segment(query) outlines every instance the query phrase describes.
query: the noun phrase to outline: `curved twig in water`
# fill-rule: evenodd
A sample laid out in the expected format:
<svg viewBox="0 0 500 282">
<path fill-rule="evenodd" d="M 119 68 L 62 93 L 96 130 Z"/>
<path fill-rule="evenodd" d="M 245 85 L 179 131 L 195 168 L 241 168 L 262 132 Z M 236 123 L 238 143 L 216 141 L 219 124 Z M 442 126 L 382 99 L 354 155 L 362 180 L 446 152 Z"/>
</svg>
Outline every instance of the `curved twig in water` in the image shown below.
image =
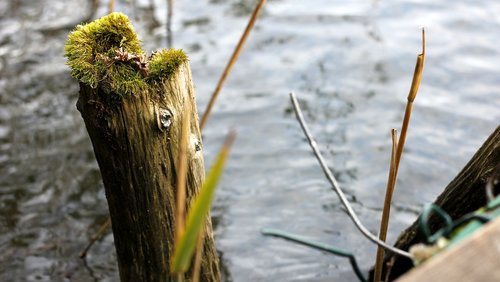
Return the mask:
<svg viewBox="0 0 500 282">
<path fill-rule="evenodd" d="M 326 177 L 330 183 L 333 189 L 337 194 L 341 202 L 347 211 L 348 215 L 362 234 L 371 241 L 389 251 L 394 253 L 411 259 L 412 255 L 405 251 L 396 248 L 380 240 L 363 226 L 344 194 L 326 163 L 318 148 L 317 144 L 309 130 L 308 126 L 305 122 L 298 102 L 294 94 L 290 92 L 290 96 L 295 113 L 298 120 L 308 141 L 310 146 L 314 153 Z"/>
</svg>

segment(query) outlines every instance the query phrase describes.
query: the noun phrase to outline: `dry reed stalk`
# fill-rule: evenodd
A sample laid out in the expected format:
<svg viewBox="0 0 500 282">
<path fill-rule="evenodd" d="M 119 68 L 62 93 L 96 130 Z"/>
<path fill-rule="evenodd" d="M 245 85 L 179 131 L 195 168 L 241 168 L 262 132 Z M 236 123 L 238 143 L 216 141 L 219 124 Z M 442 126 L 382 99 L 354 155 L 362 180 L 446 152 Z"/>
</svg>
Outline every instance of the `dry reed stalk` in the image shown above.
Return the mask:
<svg viewBox="0 0 500 282">
<path fill-rule="evenodd" d="M 167 17 L 166 22 L 167 42 L 167 46 L 168 48 L 172 48 L 173 42 L 173 38 L 171 28 L 172 19 L 173 15 L 173 1 L 175 0 L 167 0 Z"/>
<path fill-rule="evenodd" d="M 393 256 L 387 263 L 387 268 L 385 277 L 384 282 L 389 282 L 389 278 L 391 273 L 392 267 L 394 266 L 395 262 L 395 257 Z"/>
<path fill-rule="evenodd" d="M 202 229 L 199 234 L 197 242 L 195 260 L 193 269 L 192 282 L 199 282 L 201 264 L 202 258 L 204 235 L 205 237 L 205 231 Z"/>
<path fill-rule="evenodd" d="M 380 224 L 379 239 L 385 242 L 387 234 L 390 212 L 390 207 L 394 190 L 395 185 L 396 169 L 395 171 L 396 161 L 396 152 L 398 145 L 397 137 L 397 133 L 396 129 L 392 129 L 391 133 L 392 139 L 392 145 L 390 166 L 386 191 L 382 219 Z M 382 272 L 382 266 L 384 254 L 384 249 L 378 246 L 377 251 L 375 268 L 374 273 L 374 281 L 378 282 L 381 280 Z"/>
<path fill-rule="evenodd" d="M 401 134 L 399 140 L 395 140 L 396 136 L 395 128 L 392 133 L 393 144 L 391 158 L 391 162 L 388 182 L 387 185 L 382 217 L 379 234 L 379 239 L 385 242 L 387 232 L 390 213 L 390 207 L 397 177 L 400 162 L 405 143 L 411 114 L 414 101 L 418 92 L 422 76 L 425 59 L 425 30 L 422 28 L 422 53 L 417 56 L 417 60 L 409 93 L 407 99 L 407 103 L 402 125 Z M 378 247 L 377 252 L 374 274 L 374 281 L 380 281 L 382 273 L 382 267 L 384 252 L 382 248 Z M 393 153 L 396 146 L 396 154 Z"/>
<path fill-rule="evenodd" d="M 176 212 L 176 225 L 175 242 L 177 242 L 181 236 L 184 230 L 185 226 L 185 210 L 186 188 L 187 157 L 187 151 L 188 137 L 190 125 L 190 121 L 189 110 L 185 108 L 183 112 L 183 117 L 181 131 L 181 136 L 179 146 L 178 172 L 177 175 L 177 196 L 176 203 L 177 207 Z"/>
<path fill-rule="evenodd" d="M 417 94 L 420 83 L 422 76 L 425 59 L 425 31 L 426 30 L 422 29 L 422 53 L 418 55 L 413 77 L 412 83 L 410 89 L 407 99 L 407 103 L 400 136 L 396 155 L 396 178 L 399 167 L 400 161 L 405 143 L 408 127 L 414 101 Z"/>
<path fill-rule="evenodd" d="M 115 4 L 115 0 L 109 0 L 108 5 L 108 13 L 112 13 L 114 10 Z"/>
<path fill-rule="evenodd" d="M 110 216 L 108 216 L 106 221 L 101 225 L 96 233 L 92 236 L 90 241 L 83 251 L 80 253 L 79 257 L 83 259 L 86 257 L 87 253 L 96 241 L 100 239 L 108 227 L 109 226 L 111 225 L 111 220 Z"/>
<path fill-rule="evenodd" d="M 219 93 L 226 79 L 238 57 L 241 51 L 243 46 L 247 39 L 249 34 L 253 27 L 257 18 L 263 7 L 266 1 L 267 0 L 260 0 L 256 6 L 250 19 L 241 37 L 221 77 L 213 93 L 202 117 L 200 124 L 200 130 L 203 129 L 211 112 L 212 108 Z"/>
</svg>

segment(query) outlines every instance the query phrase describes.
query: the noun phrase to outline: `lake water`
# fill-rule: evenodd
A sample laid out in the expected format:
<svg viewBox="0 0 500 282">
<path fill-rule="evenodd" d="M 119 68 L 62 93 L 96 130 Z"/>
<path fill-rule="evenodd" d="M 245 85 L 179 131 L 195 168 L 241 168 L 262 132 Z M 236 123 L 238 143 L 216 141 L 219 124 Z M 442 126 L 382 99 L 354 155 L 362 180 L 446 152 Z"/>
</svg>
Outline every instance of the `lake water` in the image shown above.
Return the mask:
<svg viewBox="0 0 500 282">
<path fill-rule="evenodd" d="M 230 281 L 357 281 L 347 260 L 277 239 L 260 236 L 260 228 L 273 227 L 299 234 L 353 251 L 364 271 L 373 265 L 376 248 L 357 232 L 332 192 L 308 146 L 291 110 L 288 93 L 293 90 L 300 100 L 307 120 L 328 162 L 364 224 L 375 234 L 378 229 L 390 155 L 390 129 L 400 127 L 417 54 L 421 51 L 420 27 L 425 26 L 427 34 L 427 58 L 421 87 L 415 103 L 405 153 L 402 159 L 394 200 L 388 239 L 392 243 L 400 231 L 413 222 L 424 203 L 432 201 L 464 165 L 500 121 L 500 49 L 497 44 L 500 31 L 500 1 L 454 1 L 450 0 L 388 1 L 275 0 L 268 2 L 220 96 L 204 132 L 205 163 L 209 166 L 229 128 L 236 128 L 238 136 L 217 194 L 213 210 L 217 245 Z M 79 83 L 70 77 L 62 54 L 67 35 L 78 22 L 106 15 L 107 1 L 8 0 L 0 2 L 0 281 L 118 281 L 118 275 L 112 235 L 109 231 L 91 250 L 86 261 L 79 260 L 78 254 L 107 216 L 107 205 L 98 167 L 82 120 L 75 106 Z M 173 24 L 174 47 L 184 49 L 189 55 L 198 98 L 199 112 L 203 112 L 212 91 L 245 26 L 256 0 L 212 0 L 208 1 L 175 1 Z M 116 10 L 128 14 L 136 27 L 146 49 L 150 51 L 166 46 L 166 4 L 162 1 L 117 1 Z"/>
</svg>

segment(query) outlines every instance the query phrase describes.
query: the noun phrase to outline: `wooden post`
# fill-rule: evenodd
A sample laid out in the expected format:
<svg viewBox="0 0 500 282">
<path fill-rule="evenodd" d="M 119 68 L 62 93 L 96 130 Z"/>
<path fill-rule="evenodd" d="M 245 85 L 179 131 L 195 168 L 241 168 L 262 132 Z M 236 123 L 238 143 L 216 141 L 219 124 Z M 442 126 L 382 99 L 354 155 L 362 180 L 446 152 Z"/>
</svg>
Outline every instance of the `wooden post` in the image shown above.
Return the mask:
<svg viewBox="0 0 500 282">
<path fill-rule="evenodd" d="M 485 187 L 488 179 L 498 167 L 500 163 L 500 126 L 498 126 L 472 158 L 462 170 L 448 185 L 434 203 L 442 208 L 455 220 L 486 205 L 486 194 Z M 415 221 L 412 225 L 400 234 L 395 244 L 395 246 L 401 249 L 408 250 L 410 246 L 424 241 L 423 235 L 419 233 L 418 221 Z M 389 280 L 393 280 L 406 272 L 413 267 L 413 263 L 409 259 L 393 255 L 392 253 L 387 253 L 385 260 L 387 262 L 393 260 L 389 269 L 390 273 Z M 434 232 L 443 227 L 443 221 L 433 213 L 428 221 L 431 232 Z M 373 276 L 373 271 L 371 271 L 369 276 Z M 388 269 L 384 268 L 384 272 Z"/>
<path fill-rule="evenodd" d="M 70 35 L 66 48 L 68 63 L 72 68 L 72 75 L 80 80 L 80 93 L 77 106 L 83 118 L 92 143 L 103 180 L 110 212 L 121 281 L 176 281 L 175 277 L 169 273 L 169 263 L 174 250 L 176 178 L 183 111 L 190 111 L 191 119 L 187 152 L 187 170 L 186 204 L 188 208 L 191 197 L 199 191 L 205 175 L 200 132 L 194 92 L 190 69 L 187 59 L 182 51 L 174 50 L 161 51 L 146 59 L 126 15 L 113 13 L 85 26 L 80 26 Z M 206 233 L 201 270 L 201 281 L 220 281 L 218 261 L 210 219 L 207 218 L 205 229 Z M 187 272 L 185 279 L 190 280 L 191 273 Z"/>
</svg>

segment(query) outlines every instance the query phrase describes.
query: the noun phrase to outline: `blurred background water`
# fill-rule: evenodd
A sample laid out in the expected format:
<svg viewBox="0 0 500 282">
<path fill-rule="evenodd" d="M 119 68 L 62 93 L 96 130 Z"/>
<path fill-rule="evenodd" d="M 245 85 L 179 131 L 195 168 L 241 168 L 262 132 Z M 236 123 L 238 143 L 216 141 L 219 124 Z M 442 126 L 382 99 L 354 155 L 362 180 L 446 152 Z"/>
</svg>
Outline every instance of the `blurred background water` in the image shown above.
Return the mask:
<svg viewBox="0 0 500 282">
<path fill-rule="evenodd" d="M 415 104 L 406 149 L 399 172 L 388 239 L 392 243 L 399 232 L 413 221 L 424 203 L 432 201 L 463 166 L 500 121 L 500 49 L 497 43 L 500 32 L 500 3 L 495 1 L 437 0 L 407 1 L 271 0 L 267 4 L 222 92 L 204 133 L 206 164 L 210 164 L 229 127 L 237 128 L 238 137 L 217 195 L 213 210 L 217 245 L 229 281 L 356 281 L 347 260 L 276 239 L 261 236 L 259 230 L 264 227 L 279 228 L 351 250 L 365 271 L 374 263 L 375 247 L 358 233 L 343 212 L 314 158 L 291 111 L 287 93 L 295 91 L 304 107 L 306 117 L 328 161 L 364 223 L 375 233 L 378 229 L 390 154 L 390 127 L 399 128 L 417 55 L 421 48 L 420 26 L 425 26 L 427 33 L 427 59 L 421 88 Z M 112 235 L 109 231 L 91 250 L 85 262 L 76 257 L 107 216 L 107 207 L 100 175 L 84 125 L 75 107 L 79 83 L 70 77 L 63 55 L 63 47 L 68 34 L 76 25 L 107 14 L 107 1 L 89 0 L 8 0 L 0 2 L 0 281 L 118 281 L 118 275 Z M 198 98 L 199 112 L 203 110 L 256 2 L 248 0 L 206 0 L 202 1 L 175 1 L 173 24 L 174 47 L 184 49 L 189 55 Z M 166 47 L 166 2 L 158 0 L 117 1 L 116 9 L 129 15 L 148 51 Z"/>
</svg>

